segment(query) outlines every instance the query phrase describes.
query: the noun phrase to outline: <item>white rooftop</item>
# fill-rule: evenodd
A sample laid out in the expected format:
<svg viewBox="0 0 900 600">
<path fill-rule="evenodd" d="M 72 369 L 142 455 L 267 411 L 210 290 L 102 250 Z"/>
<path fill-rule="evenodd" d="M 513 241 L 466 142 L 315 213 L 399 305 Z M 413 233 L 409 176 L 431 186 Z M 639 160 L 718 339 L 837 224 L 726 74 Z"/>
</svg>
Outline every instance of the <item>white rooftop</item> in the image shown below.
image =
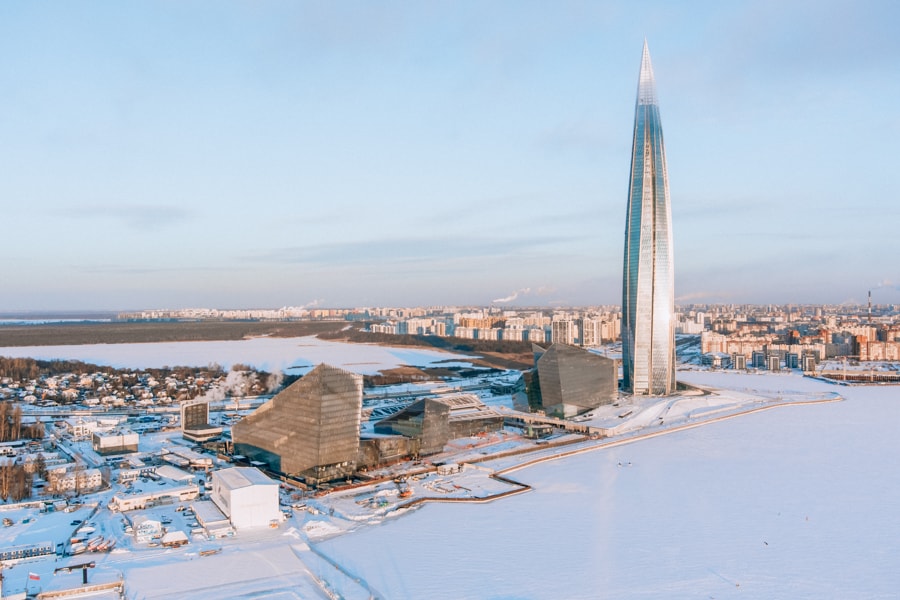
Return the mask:
<svg viewBox="0 0 900 600">
<path fill-rule="evenodd" d="M 183 470 L 171 465 L 162 465 L 156 468 L 156 472 L 159 476 L 176 481 L 189 481 L 193 479 L 193 475 Z"/>
<path fill-rule="evenodd" d="M 233 467 L 224 469 L 215 472 L 215 475 L 221 480 L 222 484 L 231 489 L 237 489 L 254 485 L 278 485 L 276 482 L 257 469 L 252 467 Z"/>
</svg>

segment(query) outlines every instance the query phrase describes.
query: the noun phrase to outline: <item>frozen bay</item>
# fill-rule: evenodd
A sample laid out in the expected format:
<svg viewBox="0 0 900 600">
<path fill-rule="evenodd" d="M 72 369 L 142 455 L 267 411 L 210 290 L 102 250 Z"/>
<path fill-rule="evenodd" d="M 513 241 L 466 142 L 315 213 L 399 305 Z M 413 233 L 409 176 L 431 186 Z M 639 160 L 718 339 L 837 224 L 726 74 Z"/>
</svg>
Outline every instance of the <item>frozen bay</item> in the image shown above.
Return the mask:
<svg viewBox="0 0 900 600">
<path fill-rule="evenodd" d="M 315 365 L 323 362 L 362 374 L 375 374 L 382 370 L 406 365 L 423 367 L 456 359 L 467 361 L 470 357 L 438 350 L 329 341 L 308 336 L 299 338 L 260 337 L 231 341 L 206 341 L 42 346 L 0 347 L 0 356 L 15 357 L 28 357 L 47 360 L 58 359 L 69 359 L 119 368 L 156 368 L 164 366 L 204 366 L 214 362 L 228 369 L 237 362 L 270 372 L 285 371 L 290 374 L 303 374 Z"/>
<path fill-rule="evenodd" d="M 737 389 L 839 391 L 847 401 L 813 406 L 785 407 L 514 471 L 511 476 L 534 486 L 535 491 L 486 505 L 431 504 L 407 516 L 319 543 L 317 548 L 386 598 L 662 598 L 687 597 L 896 598 L 900 575 L 895 566 L 900 549 L 900 482 L 894 465 L 900 449 L 896 428 L 900 417 L 900 387 L 839 387 L 795 376 L 741 375 L 689 372 L 678 375 L 693 383 Z"/>
</svg>

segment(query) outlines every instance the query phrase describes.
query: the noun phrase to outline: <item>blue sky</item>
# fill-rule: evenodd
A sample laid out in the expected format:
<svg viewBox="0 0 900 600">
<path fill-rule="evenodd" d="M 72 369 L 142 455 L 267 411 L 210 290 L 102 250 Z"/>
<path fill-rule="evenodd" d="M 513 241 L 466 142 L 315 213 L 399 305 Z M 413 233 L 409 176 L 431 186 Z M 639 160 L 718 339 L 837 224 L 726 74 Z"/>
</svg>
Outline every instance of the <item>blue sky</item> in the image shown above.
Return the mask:
<svg viewBox="0 0 900 600">
<path fill-rule="evenodd" d="M 898 140 L 900 83 L 900 5 L 890 1 L 754 1 L 721 2 L 2 2 L 0 8 L 0 200 L 3 228 L 0 310 L 103 309 L 204 306 L 229 307 L 483 304 L 518 293 L 513 305 L 618 304 L 634 100 L 643 39 L 650 44 L 666 141 L 675 239 L 676 295 L 681 302 L 861 302 L 870 288 L 876 303 L 900 302 Z"/>
</svg>

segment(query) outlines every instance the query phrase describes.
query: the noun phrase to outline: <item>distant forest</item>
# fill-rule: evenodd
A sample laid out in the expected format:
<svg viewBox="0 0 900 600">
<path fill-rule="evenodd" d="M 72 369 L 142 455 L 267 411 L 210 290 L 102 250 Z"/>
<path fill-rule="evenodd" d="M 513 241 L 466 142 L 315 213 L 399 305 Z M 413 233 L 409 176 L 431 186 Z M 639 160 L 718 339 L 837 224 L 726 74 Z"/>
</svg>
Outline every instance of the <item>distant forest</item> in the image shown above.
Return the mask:
<svg viewBox="0 0 900 600">
<path fill-rule="evenodd" d="M 80 374 L 101 373 L 109 375 L 139 372 L 147 374 L 157 378 L 163 378 L 170 375 L 180 379 L 184 379 L 190 376 L 196 376 L 199 371 L 211 377 L 223 376 L 225 372 L 221 365 L 213 364 L 203 368 L 179 366 L 171 367 L 137 369 L 121 369 L 73 360 L 42 360 L 30 358 L 18 358 L 0 357 L 0 377 L 8 377 L 15 381 L 28 381 L 46 377 L 70 374 Z"/>
</svg>

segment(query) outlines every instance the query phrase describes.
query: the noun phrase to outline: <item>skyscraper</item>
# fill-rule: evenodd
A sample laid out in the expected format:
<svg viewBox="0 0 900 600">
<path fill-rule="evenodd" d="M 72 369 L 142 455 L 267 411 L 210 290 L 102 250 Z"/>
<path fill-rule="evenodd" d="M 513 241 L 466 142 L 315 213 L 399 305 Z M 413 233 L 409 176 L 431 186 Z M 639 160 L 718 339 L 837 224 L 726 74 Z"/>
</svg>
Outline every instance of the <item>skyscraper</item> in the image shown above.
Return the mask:
<svg viewBox="0 0 900 600">
<path fill-rule="evenodd" d="M 636 100 L 629 195 L 626 219 L 623 278 L 622 328 L 624 389 L 637 395 L 666 395 L 675 391 L 674 298 L 674 270 L 670 203 L 663 136 L 649 51 L 645 40 L 643 49 Z"/>
</svg>

